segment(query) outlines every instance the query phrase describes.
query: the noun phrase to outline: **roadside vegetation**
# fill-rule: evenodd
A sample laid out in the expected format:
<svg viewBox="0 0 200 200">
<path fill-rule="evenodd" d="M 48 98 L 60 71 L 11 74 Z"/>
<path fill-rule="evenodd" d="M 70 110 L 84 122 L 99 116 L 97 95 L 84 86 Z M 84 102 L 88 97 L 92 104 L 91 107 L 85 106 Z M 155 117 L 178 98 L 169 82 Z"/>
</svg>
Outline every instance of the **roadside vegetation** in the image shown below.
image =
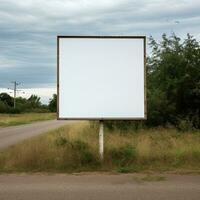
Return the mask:
<svg viewBox="0 0 200 200">
<path fill-rule="evenodd" d="M 17 97 L 15 103 L 16 101 L 16 106 L 14 109 L 14 98 L 9 95 L 10 94 L 4 93 L 0 93 L 0 113 L 18 114 L 21 113 L 39 113 L 56 112 L 56 106 L 57 96 L 54 94 L 52 98 L 49 101 L 48 105 L 44 104 L 41 103 L 40 97 L 39 97 L 36 95 L 32 95 L 27 99 L 28 98 Z"/>
<path fill-rule="evenodd" d="M 38 121 L 41 121 L 54 119 L 56 118 L 56 114 L 54 113 L 25 113 L 21 114 L 0 114 L 0 127 L 5 127 L 18 125 L 30 123 Z"/>
<path fill-rule="evenodd" d="M 31 95 L 28 99 L 20 97 L 16 98 L 16 106 L 14 109 L 14 101 L 13 97 L 12 97 L 6 93 L 0 93 L 0 128 L 3 127 L 12 126 L 30 123 L 38 121 L 42 121 L 47 120 L 56 119 L 56 95 L 54 94 L 52 100 L 51 98 L 48 105 L 41 104 L 40 97 L 39 97 L 35 95 Z"/>
<path fill-rule="evenodd" d="M 115 130 L 105 129 L 105 155 L 103 163 L 99 158 L 98 149 L 98 123 L 81 122 L 77 122 L 49 132 L 45 134 L 25 141 L 1 151 L 0 156 L 0 172 L 69 172 L 92 171 L 103 171 L 127 173 L 128 172 L 151 171 L 191 171 L 200 172 L 200 132 L 180 132 L 175 129 L 154 128 L 150 129 L 140 129 L 136 131 L 132 130 Z"/>
</svg>

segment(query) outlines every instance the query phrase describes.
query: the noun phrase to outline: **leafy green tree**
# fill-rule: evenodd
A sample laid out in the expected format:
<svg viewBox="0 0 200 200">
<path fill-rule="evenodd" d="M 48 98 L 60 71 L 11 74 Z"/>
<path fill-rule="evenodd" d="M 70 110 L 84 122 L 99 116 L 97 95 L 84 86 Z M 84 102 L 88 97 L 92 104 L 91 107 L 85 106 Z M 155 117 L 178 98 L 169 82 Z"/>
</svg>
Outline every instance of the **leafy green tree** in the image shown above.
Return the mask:
<svg viewBox="0 0 200 200">
<path fill-rule="evenodd" d="M 158 43 L 151 37 L 150 40 L 150 45 L 152 49 L 152 53 L 148 60 L 148 73 L 147 77 L 148 79 L 147 83 L 148 89 L 148 119 L 147 123 L 150 125 L 162 125 L 168 123 L 176 124 L 181 119 L 189 118 L 192 122 L 195 128 L 200 128 L 200 124 L 198 124 L 200 116 L 200 49 L 200 45 L 198 41 L 188 34 L 186 39 L 181 43 L 181 39 L 174 34 L 168 38 L 165 33 L 162 35 L 162 41 Z"/>
<path fill-rule="evenodd" d="M 18 108 L 21 112 L 25 112 L 31 108 L 30 104 L 27 100 L 26 98 L 21 97 L 17 97 L 16 100 L 17 110 Z"/>
<path fill-rule="evenodd" d="M 29 100 L 27 100 L 30 105 L 31 108 L 37 108 L 41 106 L 40 97 L 39 97 L 36 95 L 32 95 L 27 99 Z"/>
<path fill-rule="evenodd" d="M 56 112 L 57 110 L 57 95 L 55 94 L 53 94 L 53 98 L 51 100 L 50 98 L 49 105 L 48 106 L 50 111 L 52 112 Z"/>
<path fill-rule="evenodd" d="M 4 102 L 5 104 L 11 107 L 13 106 L 13 99 L 9 94 L 5 93 L 0 93 L 0 101 Z"/>
</svg>

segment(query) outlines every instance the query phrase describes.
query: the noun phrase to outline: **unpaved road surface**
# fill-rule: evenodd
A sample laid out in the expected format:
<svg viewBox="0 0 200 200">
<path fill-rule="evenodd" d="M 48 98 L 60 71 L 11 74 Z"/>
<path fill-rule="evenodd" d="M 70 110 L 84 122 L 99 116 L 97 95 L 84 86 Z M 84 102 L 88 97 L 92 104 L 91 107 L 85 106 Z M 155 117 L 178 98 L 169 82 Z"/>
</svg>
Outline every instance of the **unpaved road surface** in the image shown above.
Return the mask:
<svg viewBox="0 0 200 200">
<path fill-rule="evenodd" d="M 0 128 L 0 149 L 1 149 L 14 144 L 20 141 L 43 133 L 49 130 L 51 130 L 59 127 L 65 124 L 66 122 L 66 121 L 48 120 L 50 121 L 37 122 L 30 124 L 15 126 L 4 128 Z"/>
<path fill-rule="evenodd" d="M 200 200 L 200 175 L 164 175 L 166 180 L 158 181 L 145 181 L 141 179 L 141 175 L 136 174 L 116 175 L 99 174 L 81 175 L 61 175 L 63 174 L 55 175 L 13 175 L 0 175 L 0 199 L 3 200 Z"/>
</svg>

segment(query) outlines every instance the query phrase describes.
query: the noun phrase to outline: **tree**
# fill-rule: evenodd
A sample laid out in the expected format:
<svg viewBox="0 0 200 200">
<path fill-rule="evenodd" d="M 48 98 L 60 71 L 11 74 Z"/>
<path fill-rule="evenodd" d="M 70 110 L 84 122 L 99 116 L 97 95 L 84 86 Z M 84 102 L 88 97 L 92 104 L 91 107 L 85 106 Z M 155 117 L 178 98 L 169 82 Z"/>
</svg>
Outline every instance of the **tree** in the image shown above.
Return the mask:
<svg viewBox="0 0 200 200">
<path fill-rule="evenodd" d="M 31 95 L 28 99 L 29 105 L 30 103 L 31 108 L 37 108 L 41 106 L 40 97 L 39 97 L 36 95 Z"/>
<path fill-rule="evenodd" d="M 188 34 L 186 39 L 181 43 L 181 39 L 174 34 L 172 36 L 168 37 L 163 33 L 162 40 L 159 44 L 152 38 L 150 38 L 150 45 L 152 49 L 152 55 L 148 59 L 148 73 L 147 77 L 148 79 L 147 83 L 148 89 L 148 124 L 154 124 L 156 125 L 168 123 L 176 124 L 180 118 L 189 118 L 195 128 L 200 128 L 200 124 L 198 123 L 200 118 L 200 49 L 200 45 L 193 37 Z"/>
<path fill-rule="evenodd" d="M 0 96 L 0 101 L 1 101 L 5 104 L 11 107 L 13 106 L 13 98 L 9 95 L 6 93 L 1 93 Z"/>
<path fill-rule="evenodd" d="M 55 94 L 53 94 L 53 98 L 51 100 L 50 98 L 49 105 L 48 106 L 50 111 L 52 112 L 56 112 L 57 110 L 57 95 Z"/>
</svg>

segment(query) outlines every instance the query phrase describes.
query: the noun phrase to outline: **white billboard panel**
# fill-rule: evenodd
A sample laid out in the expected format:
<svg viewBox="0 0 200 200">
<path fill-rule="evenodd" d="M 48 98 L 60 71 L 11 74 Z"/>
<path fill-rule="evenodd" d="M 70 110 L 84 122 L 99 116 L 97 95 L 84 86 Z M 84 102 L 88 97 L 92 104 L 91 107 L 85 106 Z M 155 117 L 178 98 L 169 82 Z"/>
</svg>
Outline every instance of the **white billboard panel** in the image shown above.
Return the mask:
<svg viewBox="0 0 200 200">
<path fill-rule="evenodd" d="M 115 37 L 103 36 L 105 37 L 58 36 L 58 119 L 141 119 L 146 119 L 146 114 L 145 73 L 145 37 Z"/>
</svg>

